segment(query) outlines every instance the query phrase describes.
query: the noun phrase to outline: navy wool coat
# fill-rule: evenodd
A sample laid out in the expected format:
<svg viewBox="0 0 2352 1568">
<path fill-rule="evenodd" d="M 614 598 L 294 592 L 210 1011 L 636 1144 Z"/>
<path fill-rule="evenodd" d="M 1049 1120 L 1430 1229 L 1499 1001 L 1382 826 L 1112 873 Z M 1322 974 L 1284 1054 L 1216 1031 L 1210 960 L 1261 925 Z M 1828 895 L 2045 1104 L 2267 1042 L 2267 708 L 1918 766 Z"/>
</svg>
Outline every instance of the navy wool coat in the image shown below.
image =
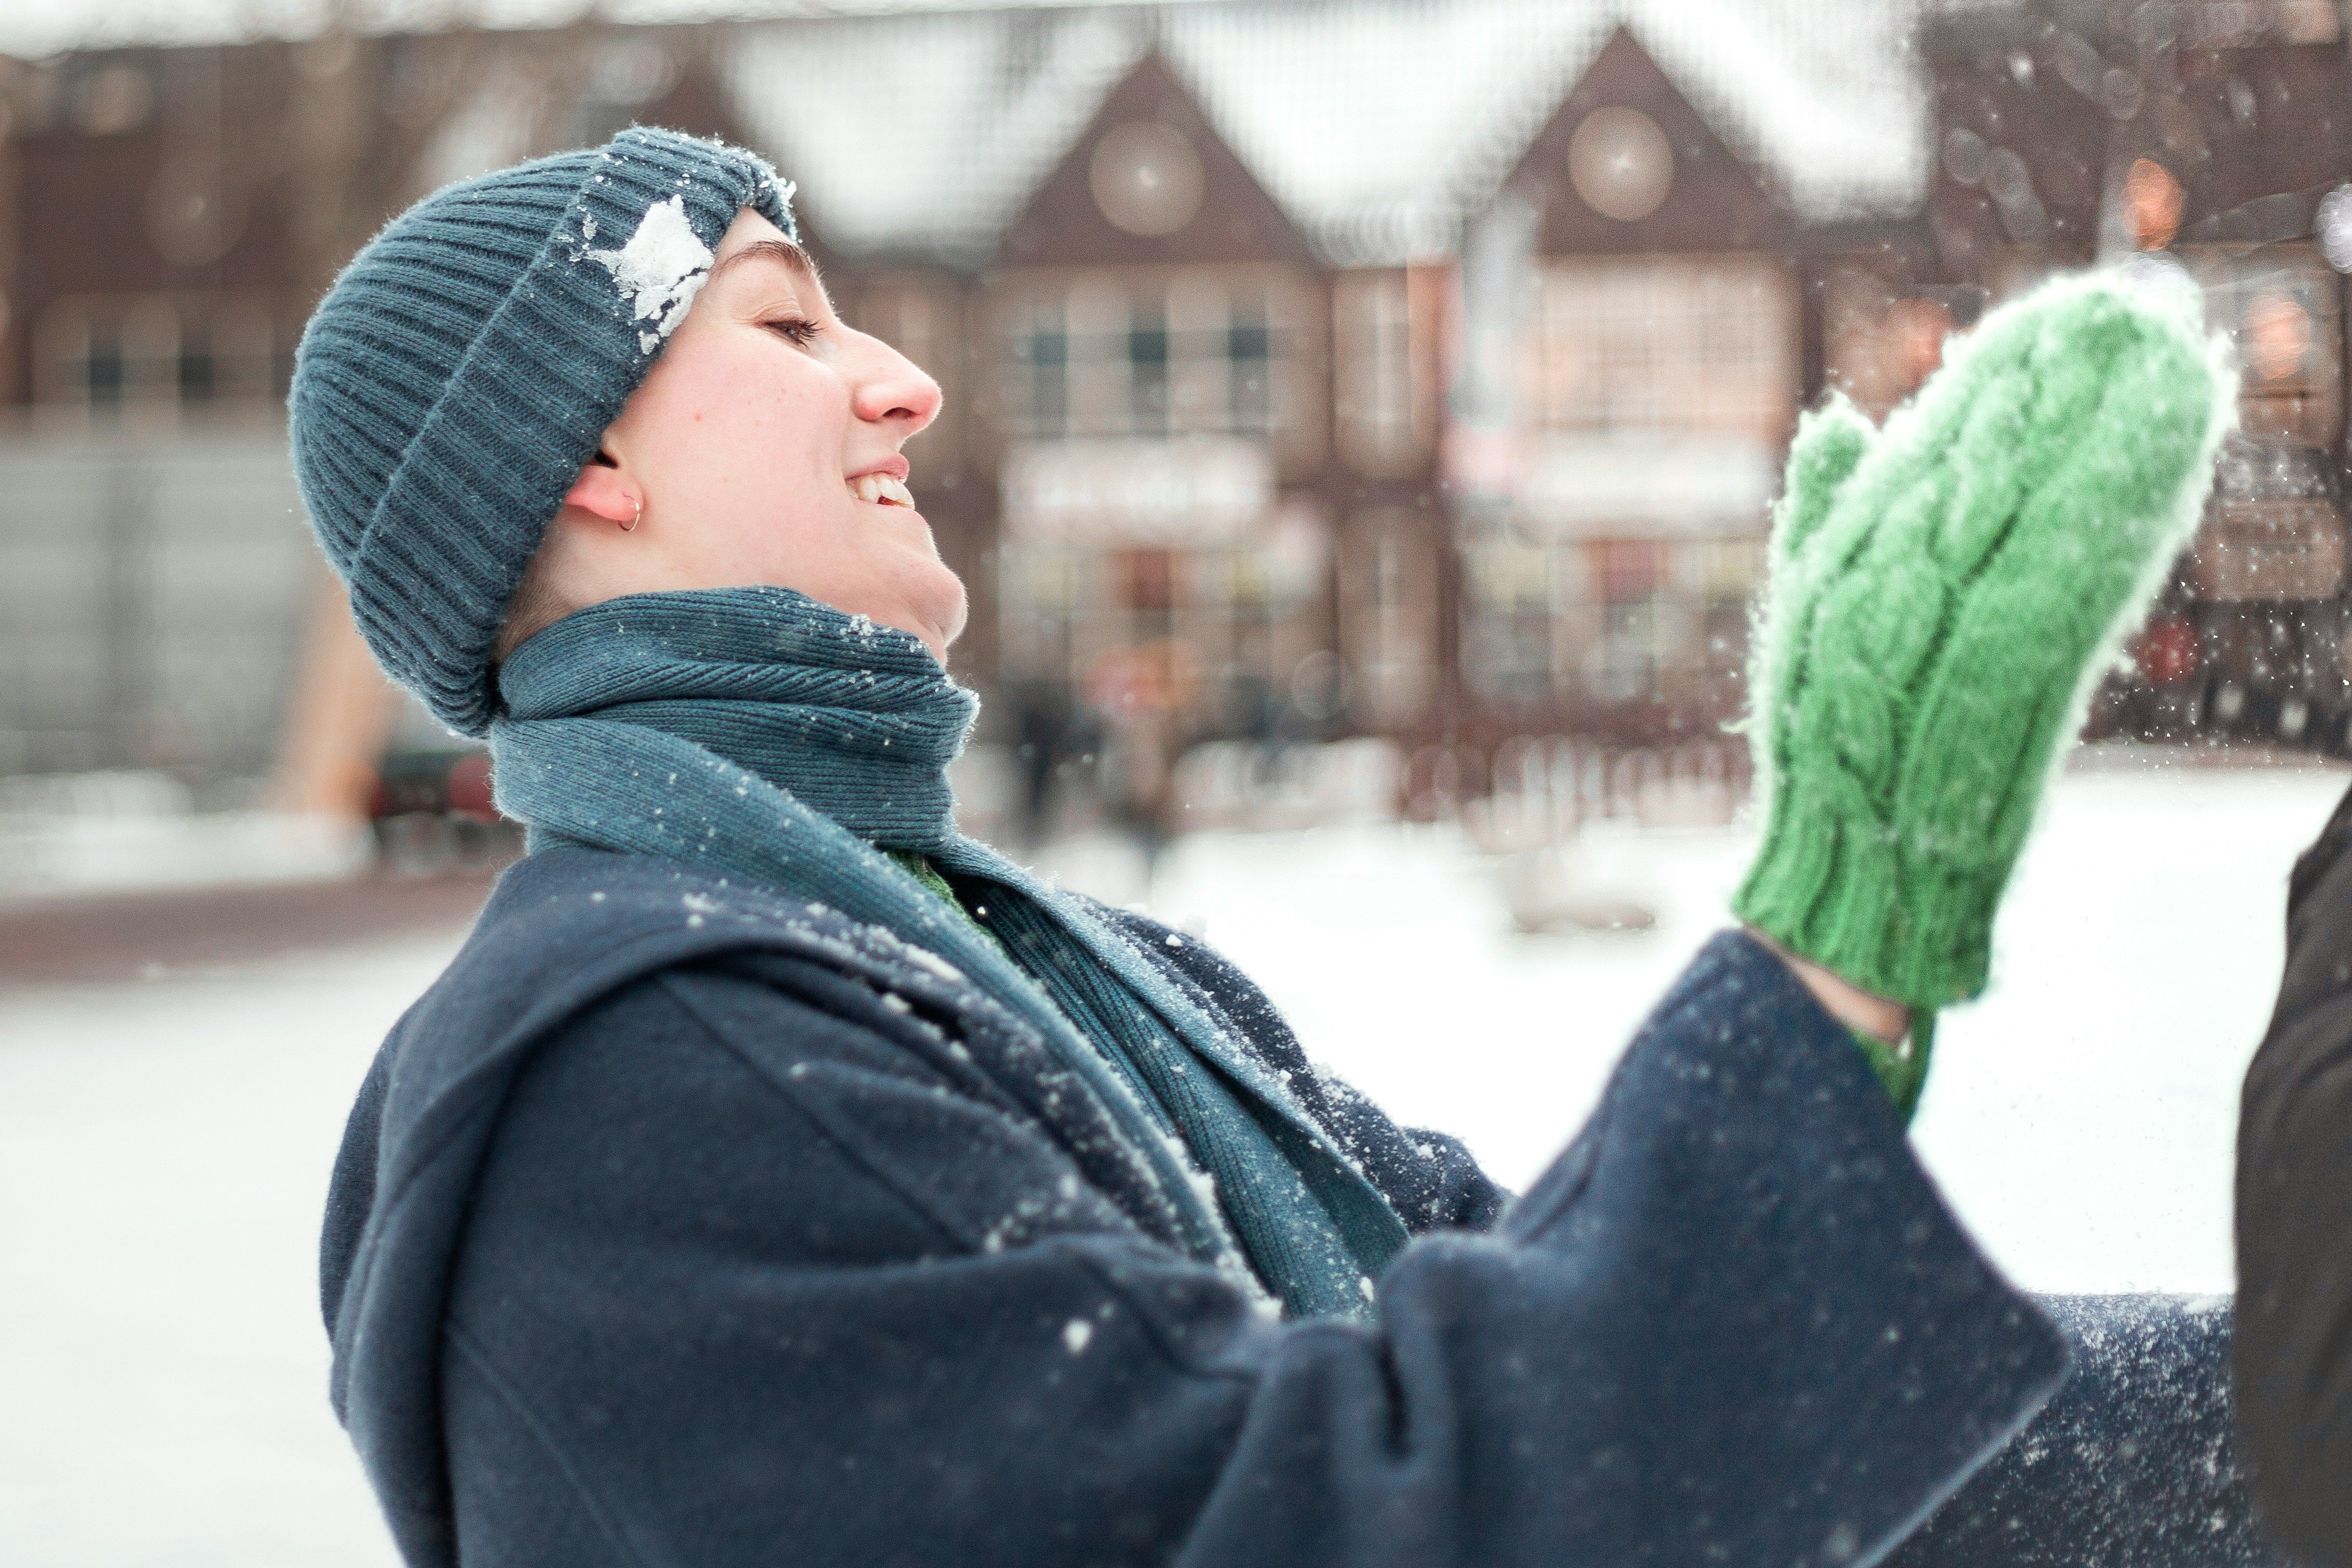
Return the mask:
<svg viewBox="0 0 2352 1568">
<path fill-rule="evenodd" d="M 333 1180 L 321 1259 L 335 1399 L 407 1560 L 418 1565 L 1191 1565 L 1717 1564 L 1834 1567 L 1876 1561 L 2026 1420 L 2064 1373 L 2064 1341 L 1983 1262 L 1936 1194 L 1860 1052 L 1762 948 L 1729 934 L 1705 951 L 1628 1050 L 1590 1124 L 1523 1196 L 1509 1202 L 1451 1139 L 1402 1129 L 1311 1068 L 1264 996 L 1212 952 L 1131 914 L 1113 917 L 1293 1083 L 1417 1234 L 1381 1279 L 1373 1320 L 1279 1321 L 1246 1287 L 1152 1240 L 1122 1204 L 1136 1163 L 1024 1026 L 938 962 L 831 913 L 646 858 L 560 849 L 509 869 L 454 965 L 393 1031 L 357 1101 Z"/>
</svg>

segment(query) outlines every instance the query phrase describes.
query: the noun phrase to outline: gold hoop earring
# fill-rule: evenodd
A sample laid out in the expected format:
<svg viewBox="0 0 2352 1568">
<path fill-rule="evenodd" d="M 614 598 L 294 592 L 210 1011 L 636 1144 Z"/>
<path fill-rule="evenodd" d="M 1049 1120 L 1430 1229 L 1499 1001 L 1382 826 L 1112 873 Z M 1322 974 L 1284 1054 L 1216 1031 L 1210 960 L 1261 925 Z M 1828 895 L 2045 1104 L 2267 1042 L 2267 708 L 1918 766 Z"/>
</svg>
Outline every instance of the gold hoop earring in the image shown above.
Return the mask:
<svg viewBox="0 0 2352 1568">
<path fill-rule="evenodd" d="M 643 498 L 635 498 L 635 510 L 632 517 L 627 522 L 620 524 L 622 531 L 634 531 L 641 520 L 645 505 Z"/>
</svg>

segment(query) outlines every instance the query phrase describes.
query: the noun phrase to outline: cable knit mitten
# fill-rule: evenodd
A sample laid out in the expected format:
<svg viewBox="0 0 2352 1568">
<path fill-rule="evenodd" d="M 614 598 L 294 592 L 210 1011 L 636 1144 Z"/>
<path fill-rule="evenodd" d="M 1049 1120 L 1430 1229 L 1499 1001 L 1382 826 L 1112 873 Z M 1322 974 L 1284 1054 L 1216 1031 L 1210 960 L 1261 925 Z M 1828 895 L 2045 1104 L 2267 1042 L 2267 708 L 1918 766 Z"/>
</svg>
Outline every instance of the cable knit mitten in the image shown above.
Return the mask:
<svg viewBox="0 0 2352 1568">
<path fill-rule="evenodd" d="M 1790 452 L 1748 721 L 1768 795 L 1763 844 L 1733 904 L 1738 916 L 1790 951 L 1915 1012 L 1910 1048 L 1862 1040 L 1906 1116 L 1924 1077 L 1934 1008 L 1979 993 L 1986 983 L 1991 921 L 2064 742 L 2075 731 L 2097 675 L 2149 601 L 2199 515 L 2234 401 L 2234 379 L 2193 318 L 2194 305 L 2098 277 L 2064 279 L 1990 314 L 1881 433 L 1842 401 L 1806 417 Z"/>
</svg>

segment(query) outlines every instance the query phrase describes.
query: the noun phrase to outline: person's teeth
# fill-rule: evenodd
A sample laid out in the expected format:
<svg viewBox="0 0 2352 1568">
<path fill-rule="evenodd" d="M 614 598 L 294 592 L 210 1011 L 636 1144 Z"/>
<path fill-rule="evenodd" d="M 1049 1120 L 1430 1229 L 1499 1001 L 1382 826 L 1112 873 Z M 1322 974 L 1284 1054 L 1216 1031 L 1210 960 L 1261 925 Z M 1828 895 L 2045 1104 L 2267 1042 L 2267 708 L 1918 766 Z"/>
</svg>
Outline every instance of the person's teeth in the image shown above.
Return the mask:
<svg viewBox="0 0 2352 1568">
<path fill-rule="evenodd" d="M 869 473 L 847 481 L 859 500 L 878 504 L 895 504 L 909 508 L 914 507 L 914 499 L 908 488 L 901 481 L 885 475 Z"/>
</svg>

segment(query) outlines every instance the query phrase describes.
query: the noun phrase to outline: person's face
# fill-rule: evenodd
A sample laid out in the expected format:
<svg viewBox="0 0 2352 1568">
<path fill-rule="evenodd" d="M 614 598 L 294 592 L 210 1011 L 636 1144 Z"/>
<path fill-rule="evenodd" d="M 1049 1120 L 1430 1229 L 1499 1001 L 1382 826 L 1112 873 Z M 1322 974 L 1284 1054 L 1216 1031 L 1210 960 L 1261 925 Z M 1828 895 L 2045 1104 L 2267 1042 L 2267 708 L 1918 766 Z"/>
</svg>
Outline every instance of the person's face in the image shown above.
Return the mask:
<svg viewBox="0 0 2352 1568">
<path fill-rule="evenodd" d="M 841 322 L 805 258 L 767 218 L 745 210 L 724 236 L 708 279 L 642 384 L 607 430 L 598 460 L 583 468 L 553 532 L 570 595 L 587 604 L 629 593 L 778 585 L 918 637 L 941 662 L 967 618 L 963 584 L 940 558 L 929 525 L 914 507 L 902 446 L 938 415 L 940 387 L 895 349 Z"/>
</svg>

